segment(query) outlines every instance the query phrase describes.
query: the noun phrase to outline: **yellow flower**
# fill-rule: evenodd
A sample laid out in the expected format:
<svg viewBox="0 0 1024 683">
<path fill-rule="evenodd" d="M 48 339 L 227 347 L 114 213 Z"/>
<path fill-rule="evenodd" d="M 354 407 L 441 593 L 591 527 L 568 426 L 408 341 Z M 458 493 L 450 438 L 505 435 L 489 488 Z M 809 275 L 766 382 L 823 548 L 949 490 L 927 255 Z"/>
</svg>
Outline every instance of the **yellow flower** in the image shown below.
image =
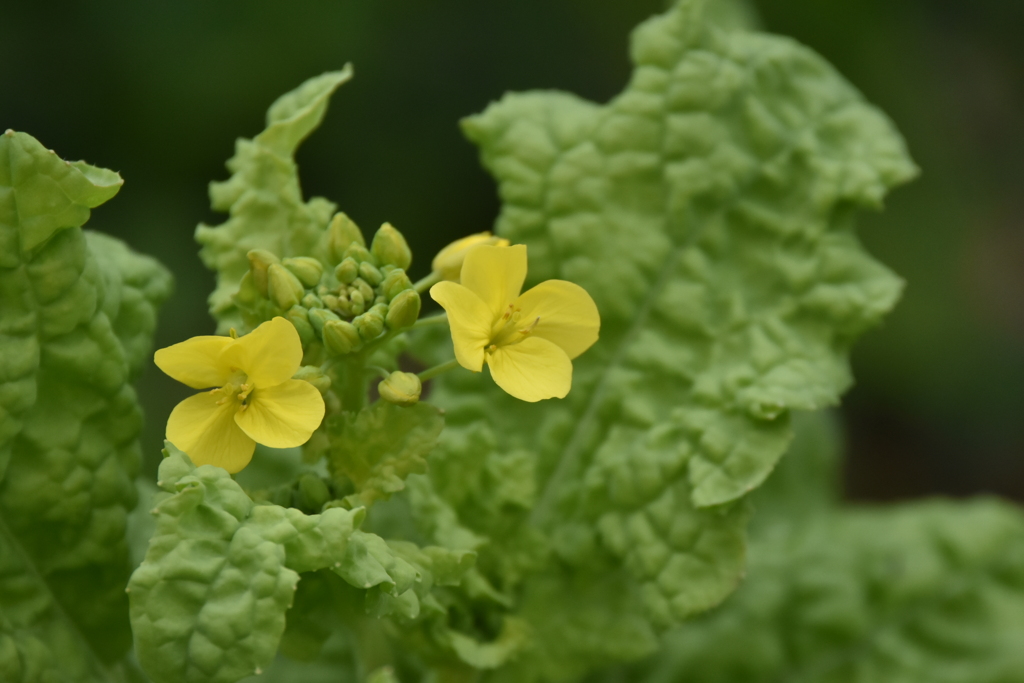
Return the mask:
<svg viewBox="0 0 1024 683">
<path fill-rule="evenodd" d="M 154 359 L 157 366 L 171 377 L 195 389 L 220 387 L 185 399 L 170 414 L 166 429 L 166 439 L 187 454 L 196 465 L 213 464 L 235 474 L 250 462 L 257 442 L 275 448 L 295 447 L 305 443 L 324 418 L 325 406 L 319 391 L 309 382 L 291 379 L 301 365 L 302 346 L 294 326 L 282 317 L 275 317 L 243 337 L 199 336 L 157 351 Z"/>
<path fill-rule="evenodd" d="M 522 244 L 509 247 L 478 246 L 466 253 L 460 283 L 442 282 L 431 287 L 430 294 L 447 312 L 457 361 L 465 368 L 478 373 L 486 361 L 496 384 L 514 397 L 531 402 L 553 397 L 563 398 L 572 386 L 572 359 L 580 355 L 598 339 L 600 320 L 596 305 L 588 293 L 576 284 L 560 280 L 547 280 L 520 295 L 527 270 L 527 249 Z"/>
<path fill-rule="evenodd" d="M 441 250 L 432 261 L 432 270 L 440 274 L 441 279 L 457 282 L 460 280 L 460 273 L 466 255 L 473 247 L 487 245 L 505 247 L 509 245 L 509 240 L 493 236 L 488 232 L 482 232 L 465 237 L 453 242 Z"/>
</svg>

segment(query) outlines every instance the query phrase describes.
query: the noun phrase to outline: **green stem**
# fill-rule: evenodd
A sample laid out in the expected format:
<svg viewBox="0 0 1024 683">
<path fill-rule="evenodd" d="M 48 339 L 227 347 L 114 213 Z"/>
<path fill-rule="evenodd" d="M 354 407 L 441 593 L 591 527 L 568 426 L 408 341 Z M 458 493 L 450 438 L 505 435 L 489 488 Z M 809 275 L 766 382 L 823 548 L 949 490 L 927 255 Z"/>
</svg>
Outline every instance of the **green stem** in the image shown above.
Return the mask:
<svg viewBox="0 0 1024 683">
<path fill-rule="evenodd" d="M 421 318 L 414 323 L 410 329 L 415 329 L 423 327 L 441 324 L 448 324 L 448 318 L 446 312 L 437 315 Z"/>
<path fill-rule="evenodd" d="M 418 374 L 419 379 L 423 382 L 427 381 L 435 377 L 459 366 L 458 360 L 456 358 L 428 369 Z"/>
<path fill-rule="evenodd" d="M 386 378 L 390 376 L 391 371 L 379 366 L 375 366 L 367 365 L 366 369 L 379 374 L 382 378 Z"/>
<path fill-rule="evenodd" d="M 442 278 L 440 272 L 435 271 L 413 284 L 414 288 L 418 293 L 422 294 L 434 284 L 440 281 Z"/>
<path fill-rule="evenodd" d="M 351 361 L 345 364 L 344 375 L 339 393 L 343 411 L 356 412 L 362 409 L 365 403 L 367 391 L 366 384 L 365 369 L 362 363 L 362 359 L 358 359 L 355 363 Z"/>
</svg>

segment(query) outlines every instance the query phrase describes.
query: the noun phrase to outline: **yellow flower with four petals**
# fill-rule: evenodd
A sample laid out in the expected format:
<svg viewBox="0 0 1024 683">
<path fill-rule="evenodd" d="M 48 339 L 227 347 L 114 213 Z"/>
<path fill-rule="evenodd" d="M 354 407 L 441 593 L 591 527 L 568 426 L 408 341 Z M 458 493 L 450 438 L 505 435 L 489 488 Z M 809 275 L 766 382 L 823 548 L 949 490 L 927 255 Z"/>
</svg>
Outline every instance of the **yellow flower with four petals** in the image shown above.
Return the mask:
<svg viewBox="0 0 1024 683">
<path fill-rule="evenodd" d="M 235 474 L 249 464 L 257 442 L 275 448 L 295 447 L 305 443 L 321 423 L 325 410 L 324 401 L 318 390 L 306 381 L 291 379 L 301 365 L 303 353 L 300 339 L 293 325 L 282 317 L 275 317 L 243 337 L 199 336 L 157 351 L 154 359 L 157 366 L 171 377 L 195 389 L 219 387 L 186 399 L 174 407 L 167 424 L 165 437 L 198 465 L 213 464 Z"/>
<path fill-rule="evenodd" d="M 563 398 L 571 388 L 573 360 L 598 340 L 600 317 L 594 301 L 582 287 L 563 280 L 548 280 L 520 294 L 527 272 L 527 248 L 523 245 L 508 246 L 477 246 L 467 251 L 461 271 L 461 284 L 448 281 L 435 284 L 430 290 L 431 297 L 447 311 L 457 362 L 471 371 L 479 372 L 486 361 L 494 380 L 504 391 L 521 400 L 532 402 L 554 397 Z"/>
</svg>

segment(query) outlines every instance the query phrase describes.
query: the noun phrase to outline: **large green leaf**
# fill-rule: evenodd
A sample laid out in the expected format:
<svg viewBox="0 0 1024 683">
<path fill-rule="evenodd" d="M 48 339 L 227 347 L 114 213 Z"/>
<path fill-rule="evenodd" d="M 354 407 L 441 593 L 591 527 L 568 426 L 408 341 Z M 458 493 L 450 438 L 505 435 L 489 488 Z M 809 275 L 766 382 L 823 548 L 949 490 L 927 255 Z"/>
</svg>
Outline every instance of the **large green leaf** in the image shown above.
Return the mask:
<svg viewBox="0 0 1024 683">
<path fill-rule="evenodd" d="M 294 154 L 298 146 L 323 118 L 330 95 L 353 76 L 351 67 L 347 66 L 342 70 L 315 77 L 275 101 L 267 112 L 267 128 L 253 139 L 238 139 L 236 153 L 226 164 L 233 175 L 227 181 L 210 183 L 210 195 L 213 209 L 231 214 L 227 221 L 217 226 L 199 225 L 195 237 L 203 246 L 200 255 L 207 266 L 217 272 L 217 286 L 209 299 L 211 313 L 218 319 L 220 331 L 225 333 L 232 326 L 242 328 L 238 312 L 232 299 L 249 265 L 246 255 L 251 249 L 265 249 L 282 257 L 302 255 L 323 255 L 321 240 L 335 208 L 335 204 L 318 197 L 303 201 Z"/>
<path fill-rule="evenodd" d="M 573 390 L 565 400 L 525 406 L 505 397 L 483 377 L 444 379 L 432 399 L 446 409 L 447 428 L 434 462 L 500 459 L 515 453 L 535 453 L 536 498 L 528 515 L 480 514 L 474 494 L 435 468 L 432 483 L 475 534 L 500 537 L 512 518 L 537 528 L 558 560 L 581 569 L 610 556 L 630 570 L 619 591 L 636 593 L 656 625 L 669 625 L 716 605 L 737 585 L 744 568 L 745 495 L 764 481 L 791 440 L 790 412 L 831 406 L 850 383 L 847 353 L 854 339 L 892 307 L 900 291 L 900 280 L 864 252 L 852 231 L 856 208 L 877 208 L 887 190 L 916 173 L 901 139 L 889 121 L 816 54 L 788 39 L 720 26 L 703 18 L 704 1 L 686 0 L 637 28 L 632 38 L 633 76 L 625 91 L 603 106 L 557 91 L 513 94 L 464 122 L 465 133 L 481 147 L 484 164 L 497 177 L 503 205 L 496 231 L 529 247 L 529 284 L 553 277 L 577 282 L 592 294 L 602 315 L 601 341 L 575 362 Z M 493 560 L 481 553 L 480 567 L 495 565 L 499 583 L 523 572 L 521 555 L 508 543 L 495 543 Z"/>
<path fill-rule="evenodd" d="M 899 681 L 909 683 L 1008 683 L 1024 679 L 1024 514 L 1009 504 L 990 499 L 970 502 L 929 501 L 890 508 L 851 510 L 776 526 L 752 544 L 749 581 L 723 607 L 671 634 L 649 676 L 629 672 L 626 679 L 654 683 L 764 683 L 784 680 L 811 683 L 851 683 L 863 681 Z"/>
<path fill-rule="evenodd" d="M 4 680 L 108 680 L 103 668 L 123 655 L 130 643 L 124 587 L 129 571 L 125 534 L 126 517 L 137 501 L 133 480 L 138 470 L 141 411 L 130 383 L 148 352 L 157 306 L 170 292 L 171 276 L 152 259 L 136 255 L 112 238 L 85 234 L 80 228 L 95 207 L 115 195 L 122 182 L 117 174 L 79 162 L 65 162 L 29 135 L 10 131 L 0 136 L 0 546 L 0 667 Z"/>
</svg>

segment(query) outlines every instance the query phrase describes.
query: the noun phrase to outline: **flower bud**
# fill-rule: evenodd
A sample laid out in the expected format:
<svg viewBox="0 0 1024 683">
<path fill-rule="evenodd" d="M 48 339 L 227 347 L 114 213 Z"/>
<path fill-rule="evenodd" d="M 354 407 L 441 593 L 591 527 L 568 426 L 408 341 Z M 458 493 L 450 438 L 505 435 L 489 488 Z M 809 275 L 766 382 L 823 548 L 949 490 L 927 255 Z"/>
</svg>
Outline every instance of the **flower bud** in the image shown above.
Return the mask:
<svg viewBox="0 0 1024 683">
<path fill-rule="evenodd" d="M 280 264 L 271 264 L 267 270 L 268 280 L 268 292 L 270 299 L 282 309 L 286 310 L 299 303 L 305 293 L 302 284 L 296 276 Z"/>
<path fill-rule="evenodd" d="M 298 333 L 303 346 L 305 346 L 314 341 L 316 335 L 312 326 L 309 321 L 307 309 L 300 306 L 294 306 L 288 310 L 285 316 L 293 325 Z"/>
<path fill-rule="evenodd" d="M 334 312 L 320 308 L 309 310 L 307 317 L 315 332 L 322 337 L 324 325 L 331 320 L 340 321 L 340 319 Z"/>
<path fill-rule="evenodd" d="M 333 264 L 341 261 L 347 248 L 354 243 L 365 247 L 365 241 L 361 231 L 358 227 L 346 214 L 339 212 L 332 219 L 328 229 L 328 252 Z"/>
<path fill-rule="evenodd" d="M 322 300 L 316 295 L 312 293 L 307 293 L 300 302 L 302 306 L 308 309 L 318 308 L 322 308 L 323 306 Z"/>
<path fill-rule="evenodd" d="M 392 373 L 385 379 L 378 384 L 378 392 L 383 400 L 402 406 L 411 406 L 418 402 L 422 391 L 422 384 L 418 376 L 412 373 L 397 371 Z"/>
<path fill-rule="evenodd" d="M 360 337 L 366 341 L 371 341 L 380 335 L 383 330 L 384 324 L 384 318 L 379 311 L 371 310 L 365 313 L 356 317 L 352 320 L 352 324 L 358 332 Z"/>
<path fill-rule="evenodd" d="M 250 262 L 250 269 L 253 274 L 253 281 L 257 289 L 262 296 L 268 297 L 268 270 L 270 265 L 279 263 L 280 261 L 277 256 L 267 250 L 259 249 L 253 249 L 246 254 Z"/>
<path fill-rule="evenodd" d="M 320 476 L 312 473 L 305 473 L 299 478 L 296 499 L 299 509 L 313 513 L 319 513 L 324 505 L 331 497 L 328 487 Z"/>
<path fill-rule="evenodd" d="M 362 295 L 365 302 L 371 302 L 375 297 L 374 289 L 365 281 L 361 278 L 357 278 L 352 284 L 351 286 L 357 288 Z"/>
<path fill-rule="evenodd" d="M 482 232 L 454 241 L 439 252 L 432 261 L 432 270 L 440 274 L 443 280 L 459 281 L 462 267 L 466 253 L 474 247 L 483 245 L 498 246 L 509 246 L 509 240 L 491 235 L 489 232 Z"/>
<path fill-rule="evenodd" d="M 370 249 L 380 264 L 390 264 L 406 270 L 412 262 L 412 253 L 403 235 L 389 223 L 384 223 L 374 236 Z"/>
<path fill-rule="evenodd" d="M 359 264 L 353 257 L 345 257 L 335 269 L 335 277 L 341 282 L 345 284 L 349 284 L 355 280 L 359 275 Z"/>
<path fill-rule="evenodd" d="M 328 350 L 335 355 L 345 355 L 360 347 L 362 340 L 359 332 L 353 324 L 342 320 L 329 320 L 323 326 L 322 335 L 324 343 Z"/>
<path fill-rule="evenodd" d="M 293 376 L 293 379 L 305 381 L 311 383 L 323 396 L 330 388 L 332 383 L 330 377 L 325 374 L 317 365 L 300 366 L 300 367 Z"/>
<path fill-rule="evenodd" d="M 362 294 L 359 290 L 352 290 L 349 295 L 349 302 L 350 314 L 358 316 L 364 312 L 366 302 Z"/>
<path fill-rule="evenodd" d="M 374 287 L 382 281 L 383 277 L 380 271 L 375 266 L 368 262 L 364 262 L 359 265 L 359 276 L 372 287 Z"/>
<path fill-rule="evenodd" d="M 245 273 L 240 282 L 238 291 L 235 293 L 234 298 L 237 303 L 246 307 L 251 307 L 258 303 L 261 298 L 260 294 L 255 284 L 251 270 Z"/>
<path fill-rule="evenodd" d="M 398 294 L 391 302 L 386 317 L 386 322 L 389 328 L 395 330 L 404 329 L 412 326 L 418 318 L 421 308 L 421 297 L 414 289 L 407 289 Z"/>
<path fill-rule="evenodd" d="M 309 257 L 296 257 L 294 258 L 287 258 L 282 261 L 282 265 L 295 275 L 305 288 L 310 288 L 315 287 L 319 282 L 323 272 L 323 267 L 319 260 Z"/>
<path fill-rule="evenodd" d="M 366 261 L 373 262 L 375 259 L 365 246 L 357 244 L 351 244 L 346 250 L 343 255 L 344 258 L 352 258 L 358 263 Z"/>
<path fill-rule="evenodd" d="M 379 288 L 382 293 L 391 301 L 402 291 L 412 288 L 412 283 L 403 269 L 396 269 L 390 271 L 385 277 Z"/>
</svg>

